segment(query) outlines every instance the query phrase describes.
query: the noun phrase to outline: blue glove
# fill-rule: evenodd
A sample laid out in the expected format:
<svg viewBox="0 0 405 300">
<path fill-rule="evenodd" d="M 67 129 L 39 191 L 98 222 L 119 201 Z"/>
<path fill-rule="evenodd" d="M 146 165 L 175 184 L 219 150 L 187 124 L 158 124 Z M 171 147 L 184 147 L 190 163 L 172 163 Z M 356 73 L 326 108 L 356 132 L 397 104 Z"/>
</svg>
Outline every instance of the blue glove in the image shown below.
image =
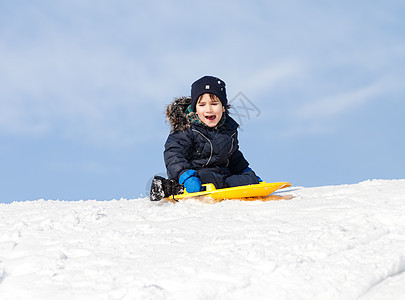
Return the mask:
<svg viewBox="0 0 405 300">
<path fill-rule="evenodd" d="M 188 193 L 198 192 L 201 191 L 201 182 L 199 178 L 197 176 L 197 171 L 191 169 L 186 171 L 179 177 L 179 183 L 184 185 L 185 188 Z"/>
<path fill-rule="evenodd" d="M 241 174 L 251 171 L 254 173 L 254 171 L 249 167 L 248 167 L 244 169 Z M 255 174 L 259 182 L 263 182 L 263 181 L 260 177 Z"/>
</svg>

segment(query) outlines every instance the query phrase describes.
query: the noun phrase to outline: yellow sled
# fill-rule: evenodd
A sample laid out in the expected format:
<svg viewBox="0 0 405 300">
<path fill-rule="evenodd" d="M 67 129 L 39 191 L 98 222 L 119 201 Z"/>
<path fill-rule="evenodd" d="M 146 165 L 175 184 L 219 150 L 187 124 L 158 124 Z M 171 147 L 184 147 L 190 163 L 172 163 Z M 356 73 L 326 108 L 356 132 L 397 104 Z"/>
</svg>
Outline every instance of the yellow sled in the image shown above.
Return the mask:
<svg viewBox="0 0 405 300">
<path fill-rule="evenodd" d="M 241 186 L 228 188 L 218 189 L 215 188 L 214 184 L 210 183 L 201 185 L 205 188 L 203 191 L 193 193 L 189 193 L 186 191 L 182 194 L 170 196 L 169 200 L 173 200 L 175 201 L 186 198 L 205 196 L 218 200 L 230 199 L 253 200 L 259 200 L 257 199 L 266 200 L 261 198 L 263 198 L 269 195 L 277 190 L 292 186 L 291 183 L 285 182 L 279 182 L 271 183 L 261 182 L 258 184 L 247 185 Z"/>
</svg>

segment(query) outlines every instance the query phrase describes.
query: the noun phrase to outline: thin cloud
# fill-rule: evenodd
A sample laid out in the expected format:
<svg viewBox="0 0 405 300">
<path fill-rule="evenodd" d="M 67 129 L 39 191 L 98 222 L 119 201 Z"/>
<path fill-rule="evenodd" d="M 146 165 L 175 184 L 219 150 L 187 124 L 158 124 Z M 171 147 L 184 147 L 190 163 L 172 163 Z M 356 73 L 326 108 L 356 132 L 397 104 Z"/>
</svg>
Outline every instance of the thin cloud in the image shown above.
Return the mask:
<svg viewBox="0 0 405 300">
<path fill-rule="evenodd" d="M 358 109 L 362 106 L 373 100 L 385 91 L 385 86 L 381 82 L 377 82 L 364 87 L 363 87 L 316 101 L 311 101 L 301 108 L 296 111 L 296 116 L 301 119 L 305 119 L 314 120 L 335 118 L 344 113 L 354 109 Z"/>
<path fill-rule="evenodd" d="M 279 85 L 284 83 L 284 84 L 292 82 L 295 79 L 302 76 L 305 70 L 304 63 L 296 59 L 291 59 L 283 58 L 284 62 L 274 62 L 274 64 L 258 70 L 252 75 L 247 77 L 247 80 L 239 82 L 243 87 L 248 90 L 253 90 L 258 93 L 268 92 L 273 89 Z"/>
<path fill-rule="evenodd" d="M 302 6 L 298 1 L 291 1 L 289 5 L 265 2 L 251 3 L 235 3 L 232 7 L 219 3 L 218 10 L 211 11 L 204 1 L 193 4 L 192 14 L 187 1 L 169 5 L 165 2 L 142 4 L 142 11 L 130 1 L 111 6 L 106 1 L 97 6 L 80 2 L 48 5 L 42 9 L 36 5 L 28 6 L 6 18 L 6 25 L 0 32 L 3 38 L 0 43 L 1 93 L 0 105 L 1 113 L 0 130 L 11 134 L 30 135 L 46 135 L 56 131 L 70 138 L 77 136 L 114 142 L 139 139 L 144 133 L 135 129 L 146 122 L 144 110 L 160 108 L 174 97 L 188 93 L 191 81 L 205 74 L 217 75 L 230 82 L 229 88 L 230 96 L 242 91 L 259 103 L 276 103 L 273 114 L 288 110 L 295 112 L 297 120 L 290 120 L 290 124 L 313 118 L 325 120 L 360 106 L 383 88 L 376 85 L 364 86 L 364 79 L 355 84 L 332 85 L 338 76 L 333 72 L 340 67 L 346 73 L 357 67 L 367 73 L 369 83 L 379 76 L 382 69 L 388 74 L 401 74 L 388 53 L 395 53 L 395 61 L 403 59 L 403 46 L 398 42 L 392 43 L 396 50 L 385 50 L 383 46 L 374 43 L 374 36 L 365 35 L 360 43 L 355 43 L 364 28 L 356 19 L 358 7 L 354 7 L 346 17 L 342 18 L 348 4 Z M 379 10 L 368 9 L 367 21 L 381 20 Z M 360 60 L 365 47 L 372 49 Z M 378 22 L 367 24 L 371 28 L 377 28 Z M 149 15 L 153 15 L 158 22 L 150 22 Z M 397 35 L 393 34 L 390 39 L 398 41 Z M 26 32 L 32 26 L 30 35 Z"/>
</svg>

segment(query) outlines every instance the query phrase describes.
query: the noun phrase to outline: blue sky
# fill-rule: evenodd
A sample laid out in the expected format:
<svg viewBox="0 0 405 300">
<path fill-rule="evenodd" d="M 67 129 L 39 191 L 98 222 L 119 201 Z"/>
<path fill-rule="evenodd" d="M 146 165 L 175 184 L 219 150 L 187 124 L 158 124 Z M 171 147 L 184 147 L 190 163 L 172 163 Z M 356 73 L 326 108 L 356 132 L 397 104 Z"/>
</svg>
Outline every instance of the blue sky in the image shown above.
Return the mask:
<svg viewBox="0 0 405 300">
<path fill-rule="evenodd" d="M 255 171 L 266 181 L 289 181 L 298 186 L 315 186 L 351 183 L 378 178 L 390 179 L 405 178 L 404 100 L 405 92 L 405 4 L 402 0 L 371 3 L 366 1 L 51 1 L 0 1 L 0 202 L 41 199 L 59 199 L 63 200 L 135 198 L 146 194 L 148 182 L 154 174 L 165 172 L 162 150 L 170 128 L 164 118 L 164 107 L 176 96 L 190 95 L 190 83 L 204 75 L 215 75 L 226 81 L 229 100 L 233 100 L 235 119 L 240 114 L 241 130 L 239 137 L 241 149 Z M 250 111 L 239 108 L 246 104 Z"/>
</svg>

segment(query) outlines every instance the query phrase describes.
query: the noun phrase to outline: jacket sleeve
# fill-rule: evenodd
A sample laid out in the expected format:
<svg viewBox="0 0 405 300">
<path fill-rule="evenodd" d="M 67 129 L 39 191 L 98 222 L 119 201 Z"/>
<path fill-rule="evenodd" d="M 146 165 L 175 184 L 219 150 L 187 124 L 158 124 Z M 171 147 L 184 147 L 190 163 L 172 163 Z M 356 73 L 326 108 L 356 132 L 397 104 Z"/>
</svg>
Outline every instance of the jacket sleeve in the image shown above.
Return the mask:
<svg viewBox="0 0 405 300">
<path fill-rule="evenodd" d="M 186 131 L 178 131 L 170 134 L 165 144 L 164 157 L 167 172 L 169 179 L 174 179 L 178 181 L 180 174 L 186 170 L 193 168 L 189 158 L 191 153 L 193 150 L 192 136 Z"/>
<path fill-rule="evenodd" d="M 233 148 L 235 149 L 232 153 L 229 158 L 229 163 L 228 168 L 231 172 L 233 174 L 240 174 L 243 170 L 249 166 L 249 164 L 245 158 L 244 157 L 242 153 L 239 149 L 239 145 L 237 137 L 237 135 L 235 135 L 234 139 L 234 144 Z"/>
</svg>

